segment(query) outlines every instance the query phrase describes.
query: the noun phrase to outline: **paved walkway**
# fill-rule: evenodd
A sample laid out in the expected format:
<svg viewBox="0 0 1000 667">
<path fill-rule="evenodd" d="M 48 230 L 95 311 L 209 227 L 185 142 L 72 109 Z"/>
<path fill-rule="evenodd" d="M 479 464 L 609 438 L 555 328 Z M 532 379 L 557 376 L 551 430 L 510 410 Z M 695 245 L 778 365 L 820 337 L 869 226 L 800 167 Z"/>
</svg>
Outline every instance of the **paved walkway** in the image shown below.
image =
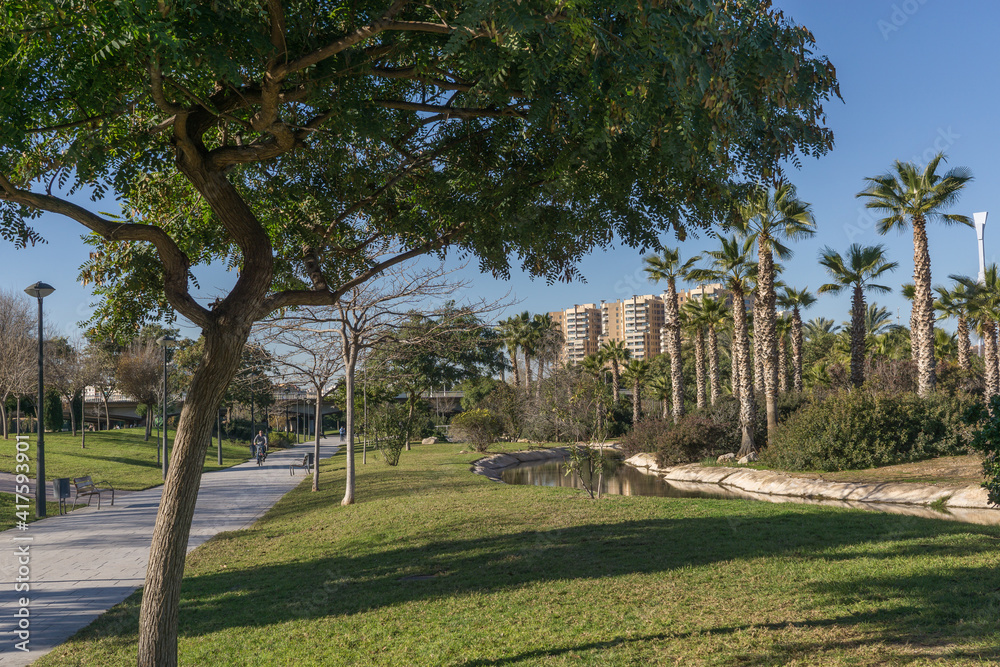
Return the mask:
<svg viewBox="0 0 1000 667">
<path fill-rule="evenodd" d="M 125 495 L 111 507 L 79 509 L 63 516 L 54 516 L 32 524 L 24 531 L 15 529 L 0 533 L 0 666 L 18 667 L 32 663 L 143 585 L 152 531 L 161 496 L 162 486 Z M 303 481 L 304 471 L 300 468 L 290 477 L 288 464 L 301 461 L 304 454 L 312 450 L 313 442 L 280 451 L 271 451 L 262 469 L 253 461 L 203 475 L 189 542 L 189 551 L 220 532 L 242 529 L 252 524 L 292 488 Z M 30 652 L 17 650 L 19 597 L 29 597 Z M 19 562 L 18 548 L 29 546 L 30 593 L 16 592 Z M 339 446 L 339 437 L 321 440 L 321 458 L 331 457 Z"/>
</svg>

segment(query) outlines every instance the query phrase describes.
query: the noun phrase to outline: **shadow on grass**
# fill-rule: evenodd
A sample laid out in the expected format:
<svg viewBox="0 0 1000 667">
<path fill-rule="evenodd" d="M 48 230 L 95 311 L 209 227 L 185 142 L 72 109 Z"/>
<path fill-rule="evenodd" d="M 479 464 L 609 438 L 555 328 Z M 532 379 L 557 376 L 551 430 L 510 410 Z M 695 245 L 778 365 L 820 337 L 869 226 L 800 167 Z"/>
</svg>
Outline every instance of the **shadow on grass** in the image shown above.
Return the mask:
<svg viewBox="0 0 1000 667">
<path fill-rule="evenodd" d="M 736 505 L 735 516 L 639 520 L 406 545 L 374 554 L 350 555 L 334 538 L 315 533 L 317 549 L 325 539 L 338 555 L 282 565 L 272 565 L 186 577 L 181 612 L 182 634 L 194 637 L 225 629 L 257 625 L 265 608 L 268 623 L 360 613 L 414 601 L 510 591 L 545 581 L 665 573 L 688 567 L 709 566 L 736 560 L 783 557 L 822 561 L 854 558 L 850 545 L 858 545 L 859 555 L 869 559 L 927 558 L 927 563 L 957 553 L 952 534 L 968 537 L 957 556 L 982 556 L 983 567 L 947 568 L 920 574 L 896 574 L 881 568 L 861 580 L 850 578 L 807 584 L 801 594 L 818 609 L 856 604 L 867 609 L 831 617 L 832 611 L 805 624 L 862 626 L 869 640 L 895 644 L 944 645 L 954 641 L 996 634 L 995 619 L 1000 612 L 1000 572 L 997 568 L 996 530 L 971 526 L 953 526 L 922 519 L 853 512 L 787 511 L 768 516 L 740 515 Z M 748 656 L 747 664 L 780 664 L 781 658 L 829 647 L 803 643 L 771 644 L 772 655 Z M 466 665 L 502 665 L 520 658 L 505 658 L 494 662 L 470 662 Z M 239 532 L 218 537 L 222 540 L 244 540 Z M 707 632 L 734 632 L 740 628 L 703 628 Z M 938 635 L 928 636 L 928 628 L 938 629 Z"/>
</svg>

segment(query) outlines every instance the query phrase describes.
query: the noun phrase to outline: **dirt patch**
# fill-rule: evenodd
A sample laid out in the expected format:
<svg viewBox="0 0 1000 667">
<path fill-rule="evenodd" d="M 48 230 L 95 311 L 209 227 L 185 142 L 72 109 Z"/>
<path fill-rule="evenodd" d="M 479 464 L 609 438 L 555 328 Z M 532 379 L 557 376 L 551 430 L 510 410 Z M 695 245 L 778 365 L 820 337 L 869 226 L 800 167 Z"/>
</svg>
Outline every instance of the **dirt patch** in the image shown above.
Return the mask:
<svg viewBox="0 0 1000 667">
<path fill-rule="evenodd" d="M 821 473 L 803 473 L 785 472 L 790 476 L 831 481 L 864 483 L 875 482 L 904 482 L 950 486 L 963 486 L 978 485 L 983 481 L 982 466 L 982 457 L 976 453 L 962 456 L 943 457 L 919 462 L 862 470 Z"/>
</svg>

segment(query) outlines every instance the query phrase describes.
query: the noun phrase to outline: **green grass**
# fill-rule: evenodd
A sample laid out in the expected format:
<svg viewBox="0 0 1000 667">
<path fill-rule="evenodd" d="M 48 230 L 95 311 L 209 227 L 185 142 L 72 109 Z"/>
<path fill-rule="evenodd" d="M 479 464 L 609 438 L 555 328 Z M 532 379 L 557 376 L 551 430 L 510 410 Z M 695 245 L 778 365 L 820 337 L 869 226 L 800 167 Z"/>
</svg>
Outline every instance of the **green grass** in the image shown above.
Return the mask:
<svg viewBox="0 0 1000 667">
<path fill-rule="evenodd" d="M 157 441 L 155 431 L 148 442 L 144 441 L 144 429 L 136 428 L 87 433 L 85 449 L 81 449 L 80 438 L 69 433 L 45 433 L 45 469 L 47 479 L 80 477 L 89 474 L 94 480 L 110 482 L 117 490 L 141 490 L 162 484 L 162 467 L 157 458 L 157 448 L 163 441 Z M 249 455 L 248 446 L 223 440 L 223 467 L 217 464 L 217 441 L 213 439 L 206 456 L 205 471 L 228 467 L 246 461 Z M 0 472 L 15 472 L 15 436 L 11 435 L 9 440 L 0 441 Z M 29 442 L 31 459 L 29 477 L 34 477 L 36 466 L 36 435 L 31 433 Z M 172 446 L 173 432 L 168 430 L 168 443 Z"/>
<path fill-rule="evenodd" d="M 14 527 L 19 519 L 16 515 L 18 511 L 17 504 L 17 499 L 14 494 L 6 493 L 0 493 L 0 531 L 4 531 Z M 47 516 L 59 515 L 59 505 L 57 501 L 46 501 Z M 36 521 L 34 496 L 32 495 L 29 503 L 30 507 L 26 510 L 19 511 L 27 511 L 27 518 L 28 522 Z M 30 535 L 30 530 L 24 534 Z"/>
<path fill-rule="evenodd" d="M 611 496 L 595 503 L 574 490 L 501 485 L 470 474 L 468 463 L 479 455 L 457 453 L 462 446 L 444 443 L 405 451 L 398 469 L 377 462 L 358 467 L 358 504 L 342 508 L 344 456 L 321 464 L 321 492 L 312 493 L 304 481 L 250 530 L 221 534 L 189 555 L 180 611 L 180 664 L 197 665 L 449 665 L 472 667 L 519 665 L 968 665 L 1000 662 L 1000 529 L 902 516 L 794 504 Z M 121 665 L 134 663 L 140 597 L 137 593 L 36 664 L 41 665 Z"/>
</svg>

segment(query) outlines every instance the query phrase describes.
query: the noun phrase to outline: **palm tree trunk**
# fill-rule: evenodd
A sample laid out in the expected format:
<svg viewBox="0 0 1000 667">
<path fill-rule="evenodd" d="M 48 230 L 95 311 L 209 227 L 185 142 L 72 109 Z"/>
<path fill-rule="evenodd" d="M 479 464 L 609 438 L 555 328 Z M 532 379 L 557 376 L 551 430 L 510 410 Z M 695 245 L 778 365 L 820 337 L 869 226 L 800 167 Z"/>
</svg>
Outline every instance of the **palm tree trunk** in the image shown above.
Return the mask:
<svg viewBox="0 0 1000 667">
<path fill-rule="evenodd" d="M 731 395 L 738 401 L 740 400 L 741 374 L 741 370 L 737 352 L 737 345 L 734 331 L 730 343 L 731 373 Z"/>
<path fill-rule="evenodd" d="M 802 366 L 802 351 L 803 337 L 801 315 L 798 307 L 793 307 L 792 324 L 793 375 L 793 390 L 800 393 L 803 389 Z"/>
<path fill-rule="evenodd" d="M 524 354 L 525 360 L 525 383 L 526 393 L 530 396 L 532 381 L 531 357 L 526 353 Z"/>
<path fill-rule="evenodd" d="M 512 366 L 512 370 L 514 381 L 515 388 L 520 386 L 520 378 L 518 366 L 518 360 L 516 352 L 516 349 L 510 349 L 509 354 Z"/>
<path fill-rule="evenodd" d="M 851 359 L 851 382 L 853 386 L 860 387 L 864 381 L 865 332 L 865 324 L 864 320 L 866 309 L 864 296 L 861 284 L 855 284 L 852 297 Z"/>
<path fill-rule="evenodd" d="M 750 343 L 747 332 L 746 318 L 744 309 L 737 306 L 743 303 L 743 290 L 737 287 L 733 291 L 733 303 L 738 305 L 733 307 L 734 333 L 734 344 L 739 372 L 740 424 L 742 433 L 741 444 L 738 454 L 739 458 L 756 451 L 754 436 L 756 417 L 756 407 L 750 371 L 751 361 Z"/>
<path fill-rule="evenodd" d="M 641 402 L 640 387 L 640 383 L 638 379 L 633 380 L 633 413 L 632 420 L 633 426 L 638 423 L 640 415 L 640 406 Z"/>
<path fill-rule="evenodd" d="M 781 393 L 787 393 L 789 389 L 788 355 L 787 352 L 787 337 L 782 337 L 779 342 L 778 359 L 779 389 Z"/>
<path fill-rule="evenodd" d="M 971 348 L 969 327 L 964 315 L 959 315 L 957 329 L 958 364 L 960 368 L 966 371 L 970 370 L 970 348 Z"/>
<path fill-rule="evenodd" d="M 763 355 L 760 346 L 760 339 L 758 334 L 755 329 L 752 339 L 752 346 L 751 350 L 752 356 L 752 363 L 750 367 L 752 375 L 752 384 L 755 391 L 763 393 L 764 389 L 764 380 Z M 754 320 L 756 325 L 757 316 L 755 308 Z"/>
<path fill-rule="evenodd" d="M 914 245 L 914 278 L 915 294 L 914 298 L 915 324 L 919 333 L 917 338 L 918 350 L 917 359 L 918 381 L 918 395 L 927 396 L 934 390 L 936 381 L 934 347 L 934 322 L 933 297 L 931 289 L 931 267 L 924 216 L 914 216 L 912 221 Z"/>
<path fill-rule="evenodd" d="M 984 348 L 985 376 L 985 388 L 984 397 L 988 406 L 991 397 L 1000 393 L 1000 372 L 998 372 L 997 327 L 996 322 L 990 319 L 985 319 L 982 325 Z"/>
<path fill-rule="evenodd" d="M 718 342 L 718 337 L 714 326 L 708 326 L 708 351 L 709 373 L 711 404 L 715 405 L 721 394 Z"/>
<path fill-rule="evenodd" d="M 755 337 L 760 338 L 760 346 L 766 406 L 768 437 L 769 444 L 772 440 L 777 429 L 776 399 L 778 388 L 778 381 L 776 326 L 776 301 L 774 285 L 774 265 L 770 240 L 763 232 L 758 239 L 759 252 L 758 261 L 758 283 L 755 303 L 759 300 L 759 323 L 755 312 Z"/>
<path fill-rule="evenodd" d="M 668 418 L 670 413 L 668 400 L 665 398 L 661 398 L 662 415 L 662 419 L 665 420 Z"/>
<path fill-rule="evenodd" d="M 673 414 L 674 424 L 684 415 L 684 399 L 683 372 L 681 354 L 681 341 L 679 309 L 675 283 L 675 279 L 671 278 L 668 281 L 667 297 L 664 304 L 665 310 L 665 327 L 667 331 L 667 348 L 671 363 L 671 375 Z"/>
<path fill-rule="evenodd" d="M 704 332 L 702 328 L 698 327 L 695 332 L 696 379 L 697 397 L 697 408 L 702 409 L 707 406 L 707 393 L 705 373 L 705 349 Z"/>
</svg>

